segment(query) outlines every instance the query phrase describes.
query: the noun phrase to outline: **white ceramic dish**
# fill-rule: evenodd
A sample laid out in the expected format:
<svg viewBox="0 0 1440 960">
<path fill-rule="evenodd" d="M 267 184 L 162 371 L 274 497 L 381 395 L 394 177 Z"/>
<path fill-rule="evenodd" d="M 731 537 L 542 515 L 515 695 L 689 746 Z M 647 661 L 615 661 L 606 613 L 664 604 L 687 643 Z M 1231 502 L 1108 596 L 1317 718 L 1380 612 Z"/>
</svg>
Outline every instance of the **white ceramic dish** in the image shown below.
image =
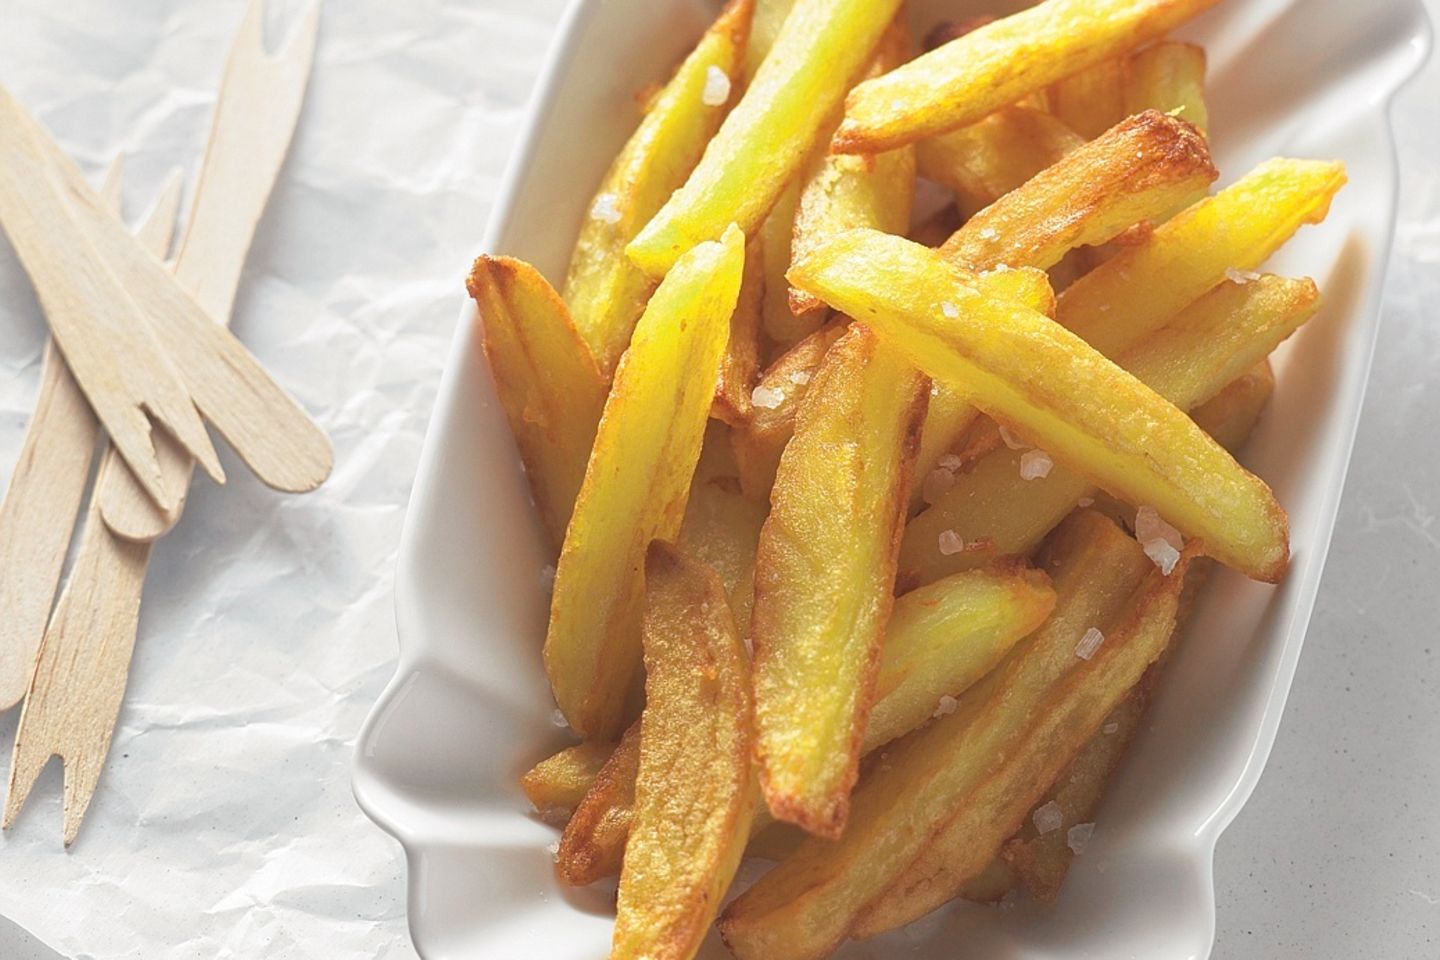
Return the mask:
<svg viewBox="0 0 1440 960">
<path fill-rule="evenodd" d="M 1213 848 L 1257 782 L 1276 733 L 1320 579 L 1367 378 L 1395 210 L 1397 177 L 1388 117 L 1389 99 L 1429 52 L 1429 28 L 1419 0 L 1227 0 L 1183 32 L 1208 46 L 1214 148 L 1224 184 L 1275 154 L 1343 159 L 1351 177 L 1323 228 L 1305 228 L 1270 268 L 1317 278 L 1328 300 L 1322 313 L 1279 354 L 1280 389 L 1245 458 L 1290 510 L 1294 559 L 1287 583 L 1273 590 L 1225 573 L 1209 587 L 1170 671 L 1152 720 L 1107 799 L 1091 847 L 1077 860 L 1060 902 L 1049 909 L 1026 904 L 1004 911 L 958 904 L 891 936 L 844 948 L 841 958 L 1204 958 L 1214 939 Z M 474 339 L 472 307 L 465 306 L 420 466 L 402 548 L 396 597 L 401 661 L 360 736 L 354 778 L 359 803 L 407 850 L 410 930 L 426 958 L 598 958 L 606 955 L 611 926 L 609 890 L 566 891 L 554 881 L 550 851 L 556 831 L 532 818 L 515 779 L 529 764 L 566 740 L 556 728 L 539 658 L 547 601 L 540 573 L 547 556 L 506 426 Z M 552 279 L 561 279 L 575 232 L 595 185 L 634 121 L 632 94 L 676 63 L 717 9 L 710 0 L 576 0 L 567 14 L 533 103 L 531 124 L 504 186 L 483 248 L 531 259 Z M 917 23 L 997 7 L 977 0 L 911 0 Z M 727 956 L 712 942 L 703 957 Z"/>
</svg>

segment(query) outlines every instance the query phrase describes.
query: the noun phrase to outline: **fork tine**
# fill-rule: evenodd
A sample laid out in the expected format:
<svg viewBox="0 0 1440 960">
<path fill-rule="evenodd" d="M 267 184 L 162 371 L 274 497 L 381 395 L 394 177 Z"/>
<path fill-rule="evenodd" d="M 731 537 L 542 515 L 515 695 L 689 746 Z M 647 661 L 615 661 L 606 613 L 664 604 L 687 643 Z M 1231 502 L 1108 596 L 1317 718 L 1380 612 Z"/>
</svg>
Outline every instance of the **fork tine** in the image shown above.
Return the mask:
<svg viewBox="0 0 1440 960">
<path fill-rule="evenodd" d="M 170 240 L 173 235 L 184 182 L 183 170 L 177 166 L 169 172 L 152 207 L 151 212 L 142 225 L 136 230 L 136 235 L 143 245 L 163 259 L 170 246 Z"/>
</svg>

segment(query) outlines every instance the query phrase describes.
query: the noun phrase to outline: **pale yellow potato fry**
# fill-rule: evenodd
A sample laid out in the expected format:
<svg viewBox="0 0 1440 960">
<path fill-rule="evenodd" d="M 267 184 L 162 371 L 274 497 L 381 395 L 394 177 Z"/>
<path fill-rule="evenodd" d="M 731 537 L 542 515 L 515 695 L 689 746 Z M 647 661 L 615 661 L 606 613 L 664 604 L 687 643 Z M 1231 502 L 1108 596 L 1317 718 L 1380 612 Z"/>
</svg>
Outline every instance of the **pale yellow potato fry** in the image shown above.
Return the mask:
<svg viewBox="0 0 1440 960">
<path fill-rule="evenodd" d="M 1079 279 L 1059 296 L 1058 320 L 1106 355 L 1114 356 L 1173 319 L 1180 311 L 1225 280 L 1228 270 L 1253 271 L 1304 224 L 1323 221 L 1334 195 L 1346 183 L 1343 164 L 1308 160 L 1273 159 L 1259 165 L 1237 183 L 1188 208 L 1154 230 L 1146 241 L 1127 249 Z"/>
<path fill-rule="evenodd" d="M 764 271 L 763 328 L 766 335 L 779 351 L 786 350 L 818 329 L 824 319 L 823 312 L 808 316 L 796 316 L 790 308 L 789 285 L 785 276 L 792 261 L 793 228 L 803 185 L 798 176 L 786 186 L 761 224 L 756 239 L 761 247 Z"/>
<path fill-rule="evenodd" d="M 831 153 L 825 149 L 813 153 L 801 176 L 802 186 L 794 217 L 791 248 L 793 258 L 802 258 L 822 239 L 851 228 L 868 227 L 902 235 L 909 226 L 915 189 L 916 163 L 914 148 L 906 147 L 877 155 L 860 157 Z M 902 11 L 881 39 L 866 76 L 879 76 L 906 61 L 913 55 L 913 42 Z M 796 316 L 824 314 L 824 303 L 787 285 L 789 307 Z"/>
<path fill-rule="evenodd" d="M 918 169 L 921 175 L 954 191 L 960 212 L 968 217 L 999 199 L 1083 144 L 1085 140 L 1049 113 L 1029 107 L 1011 106 L 1001 109 L 977 122 L 938 136 L 919 141 L 915 146 Z"/>
<path fill-rule="evenodd" d="M 737 222 L 748 235 L 754 232 L 788 183 L 796 177 L 828 116 L 840 102 L 852 78 L 867 63 L 881 35 L 894 16 L 902 0 L 797 0 L 749 87 L 707 147 L 697 167 L 629 246 L 626 254 L 652 277 L 662 277 L 683 253 L 697 243 L 719 237 L 729 224 Z"/>
<path fill-rule="evenodd" d="M 1145 44 L 1213 5 L 1217 0 L 1049 0 L 976 29 L 882 77 L 862 83 L 846 98 L 846 116 L 833 141 L 835 151 L 868 153 L 886 150 L 964 126 L 1078 71 Z"/>
<path fill-rule="evenodd" d="M 754 806 L 752 751 L 754 735 L 749 659 L 735 628 L 719 577 L 669 544 L 656 541 L 647 552 L 644 645 L 646 704 L 642 718 L 633 828 L 624 855 L 611 960 L 691 960 L 699 950 L 734 875 L 748 839 Z"/>
<path fill-rule="evenodd" d="M 653 100 L 639 126 L 611 166 L 585 215 L 563 292 L 578 328 L 608 380 L 656 284 L 624 255 L 625 246 L 690 174 L 721 122 L 733 97 L 718 105 L 704 102 L 711 69 L 720 70 L 738 90 L 754 0 L 732 0 L 668 83 Z"/>
<path fill-rule="evenodd" d="M 825 355 L 796 419 L 795 434 L 782 455 L 757 555 L 752 634 L 755 656 L 757 759 L 765 799 L 772 816 L 819 835 L 835 837 L 843 829 L 879 665 L 884 627 L 893 603 L 894 563 L 929 384 L 903 357 L 880 347 L 877 336 L 853 326 Z"/>
<path fill-rule="evenodd" d="M 603 377 L 558 294 L 532 266 L 514 258 L 482 256 L 475 261 L 466 286 L 476 302 L 483 330 L 483 346 L 496 386 L 496 390 L 516 440 L 540 517 L 555 544 L 561 544 L 581 485 L 607 389 Z"/>
<path fill-rule="evenodd" d="M 615 748 L 615 743 L 597 742 L 583 742 L 566 748 L 538 763 L 520 779 L 521 786 L 537 813 L 549 821 L 568 820 L 590 789 L 598 775 Z"/>
<path fill-rule="evenodd" d="M 730 333 L 710 415 L 736 428 L 749 421 L 752 413 L 751 394 L 759 379 L 764 285 L 764 264 L 759 242 L 753 241 L 747 245 L 743 279 L 736 306 L 730 321 Z"/>
<path fill-rule="evenodd" d="M 641 725 L 637 720 L 626 732 L 600 769 L 573 812 L 562 834 L 556 855 L 556 873 L 564 883 L 573 886 L 583 886 L 620 872 L 627 841 L 633 824 L 636 783 L 639 766 Z"/>
<path fill-rule="evenodd" d="M 1098 496 L 1094 485 L 1079 473 L 1057 463 L 1044 478 L 1020 481 L 1020 461 L 1027 451 L 1002 448 L 979 458 L 934 505 L 909 521 L 902 542 L 898 578 L 901 588 L 930 582 L 949 573 L 984 565 L 999 556 L 1028 554 L 1083 498 Z M 1207 401 L 1238 376 L 1265 357 L 1317 311 L 1320 299 L 1312 282 L 1267 276 L 1250 284 L 1225 283 L 1181 313 L 1176 320 L 1121 357 L 1121 364 L 1177 407 L 1187 410 Z M 970 549 L 949 555 L 940 552 L 939 537 L 947 532 Z"/>
<path fill-rule="evenodd" d="M 974 216 L 941 249 L 944 255 L 973 270 L 986 270 L 1001 264 L 1050 268 L 1076 247 L 1108 242 L 1137 222 L 1171 211 L 1177 204 L 1204 190 L 1217 177 L 1204 136 L 1186 122 L 1151 110 L 1124 120 L 1091 142 L 1073 150 L 1023 185 Z"/>
<path fill-rule="evenodd" d="M 745 80 L 747 84 L 751 82 L 774 43 L 786 18 L 795 4 L 795 0 L 755 0 L 751 33 L 745 54 Z"/>
<path fill-rule="evenodd" d="M 879 898 L 867 906 L 850 933 L 857 938 L 873 936 L 912 922 L 959 895 L 970 881 L 987 868 L 1007 837 L 1020 827 L 1038 798 L 1068 765 L 1165 650 L 1174 632 L 1180 597 L 1193 551 L 1188 548 L 1170 576 L 1153 569 L 1101 646 L 1054 685 L 1043 708 L 1000 767 L 969 792 L 956 798 L 953 818 L 923 845 L 918 856 Z"/>
<path fill-rule="evenodd" d="M 1231 383 L 1213 398 L 1191 411 L 1192 420 L 1231 452 L 1238 452 L 1247 440 L 1274 391 L 1275 379 L 1270 363 L 1266 360 L 1261 362 Z"/>
<path fill-rule="evenodd" d="M 1210 556 L 1254 578 L 1274 582 L 1284 574 L 1289 558 L 1287 517 L 1267 485 L 1247 471 L 1172 404 L 1057 323 L 1019 305 L 990 298 L 976 288 L 972 275 L 945 262 L 936 252 L 900 238 L 857 229 L 828 244 L 791 270 L 791 280 L 868 326 L 928 374 L 965 393 L 976 406 L 999 421 L 1019 428 L 1051 455 L 1126 502 L 1150 505 L 1188 537 L 1202 539 Z"/>
<path fill-rule="evenodd" d="M 766 504 L 746 497 L 740 490 L 738 481 L 728 478 L 717 478 L 692 485 L 677 544 L 687 555 L 711 568 L 718 574 L 733 605 L 736 592 L 753 570 L 760 531 L 768 511 Z"/>
<path fill-rule="evenodd" d="M 655 292 L 618 367 L 559 560 L 544 653 L 545 666 L 557 701 L 572 728 L 585 739 L 615 738 L 626 725 L 639 665 L 644 553 L 651 539 L 675 537 L 681 524 L 738 295 L 744 259 L 744 236 L 735 228 L 719 243 L 705 243 L 693 249 Z"/>
<path fill-rule="evenodd" d="M 1050 111 L 1069 127 L 1086 139 L 1093 139 L 1125 118 L 1131 111 L 1127 111 L 1125 95 L 1126 58 L 1115 58 L 1102 61 L 1056 81 L 1047 91 L 1047 100 Z"/>
<path fill-rule="evenodd" d="M 1171 113 L 1191 123 L 1202 131 L 1208 131 L 1209 116 L 1204 93 L 1206 69 L 1206 55 L 1204 49 L 1196 45 L 1175 41 L 1162 41 L 1144 49 L 1130 57 L 1126 65 L 1123 86 L 1125 112 L 1136 113 L 1149 109 Z"/>
<path fill-rule="evenodd" d="M 727 908 L 720 923 L 723 938 L 740 960 L 806 960 L 824 957 L 847 936 L 866 905 L 885 892 L 920 855 L 929 838 L 949 822 L 966 799 L 980 789 L 1000 756 L 1011 757 L 1051 709 L 1066 676 L 1083 673 L 1088 664 L 1073 653 L 1084 632 L 1093 626 L 1109 627 L 1151 565 L 1137 544 L 1102 516 L 1083 512 L 1061 531 L 1047 567 L 1059 599 L 1046 625 L 1019 643 L 998 669 L 962 696 L 957 710 L 887 748 L 886 763 L 870 771 L 856 792 L 849 824 L 839 840 L 810 839 Z M 994 852 L 971 876 L 983 870 L 1012 829 L 996 838 Z"/>
</svg>

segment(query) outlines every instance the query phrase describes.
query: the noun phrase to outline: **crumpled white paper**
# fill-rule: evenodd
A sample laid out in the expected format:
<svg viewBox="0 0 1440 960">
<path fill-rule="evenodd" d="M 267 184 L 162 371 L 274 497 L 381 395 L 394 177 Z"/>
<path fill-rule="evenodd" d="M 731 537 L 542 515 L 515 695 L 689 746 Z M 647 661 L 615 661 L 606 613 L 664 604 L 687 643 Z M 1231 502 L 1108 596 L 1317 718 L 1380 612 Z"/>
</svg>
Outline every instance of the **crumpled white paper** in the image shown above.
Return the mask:
<svg viewBox="0 0 1440 960">
<path fill-rule="evenodd" d="M 463 282 L 563 0 L 330 0 L 323 13 L 316 66 L 294 144 L 247 263 L 233 329 L 328 431 L 338 454 L 333 478 L 316 494 L 289 498 L 264 489 L 233 456 L 224 461 L 231 482 L 221 489 L 199 476 L 182 524 L 156 550 L 146 590 L 134 667 L 107 768 L 77 843 L 68 853 L 60 844 L 58 761 L 47 770 L 15 829 L 0 839 L 0 911 L 67 956 L 91 958 L 414 957 L 404 925 L 404 863 L 398 846 L 363 817 L 350 795 L 349 768 L 354 736 L 394 665 L 392 578 L 401 523 L 426 422 L 463 293 Z M 243 0 L 112 2 L 104 0 L 9 0 L 0 13 L 0 79 L 96 176 L 118 150 L 127 153 L 126 213 L 141 216 L 170 166 L 182 165 L 194 181 L 224 57 L 243 10 Z M 0 239 L 0 480 L 9 478 L 33 403 L 46 327 L 8 243 Z M 272 0 L 272 36 L 293 22 L 301 3 Z M 0 718 L 0 767 L 7 768 L 18 710 Z"/>
</svg>

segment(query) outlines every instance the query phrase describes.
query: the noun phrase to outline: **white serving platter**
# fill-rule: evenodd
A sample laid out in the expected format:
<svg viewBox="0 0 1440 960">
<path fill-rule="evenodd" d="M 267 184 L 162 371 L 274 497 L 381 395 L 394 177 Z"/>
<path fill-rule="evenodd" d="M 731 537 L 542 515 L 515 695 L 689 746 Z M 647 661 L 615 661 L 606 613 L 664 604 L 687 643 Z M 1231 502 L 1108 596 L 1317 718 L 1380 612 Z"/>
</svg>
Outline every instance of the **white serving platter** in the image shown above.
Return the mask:
<svg viewBox="0 0 1440 960">
<path fill-rule="evenodd" d="M 1273 154 L 1342 159 L 1351 177 L 1324 226 L 1305 228 L 1267 269 L 1316 278 L 1327 300 L 1321 314 L 1276 355 L 1280 387 L 1243 459 L 1274 487 L 1291 516 L 1294 561 L 1284 586 L 1269 589 L 1224 572 L 1209 585 L 1166 677 L 1152 717 L 1100 812 L 1094 840 L 1074 866 L 1059 903 L 1047 908 L 1022 901 L 1005 911 L 959 903 L 893 935 L 844 947 L 841 960 L 1144 958 L 1150 960 L 1206 958 L 1214 939 L 1213 846 L 1255 787 L 1275 737 L 1318 588 L 1368 376 L 1396 207 L 1397 174 L 1389 120 L 1389 100 L 1429 53 L 1430 29 L 1419 0 L 1227 0 L 1181 33 L 1209 49 L 1213 147 L 1224 185 Z M 402 545 L 396 604 L 401 653 L 396 673 L 360 734 L 354 774 L 355 794 L 368 814 L 403 844 L 409 865 L 409 920 L 417 948 L 427 959 L 591 960 L 608 954 L 613 889 L 565 890 L 553 877 L 551 847 L 557 832 L 531 815 L 516 782 L 520 772 L 568 739 L 554 724 L 540 656 L 548 600 L 542 570 L 550 559 L 475 334 L 473 308 L 466 301 L 421 461 Z M 555 283 L 562 279 L 575 233 L 601 174 L 634 125 L 633 93 L 671 70 L 718 9 L 712 0 L 575 0 L 564 19 L 482 248 L 531 260 Z M 971 0 L 911 0 L 916 23 L 1018 6 Z M 702 958 L 728 956 L 713 938 Z"/>
</svg>

